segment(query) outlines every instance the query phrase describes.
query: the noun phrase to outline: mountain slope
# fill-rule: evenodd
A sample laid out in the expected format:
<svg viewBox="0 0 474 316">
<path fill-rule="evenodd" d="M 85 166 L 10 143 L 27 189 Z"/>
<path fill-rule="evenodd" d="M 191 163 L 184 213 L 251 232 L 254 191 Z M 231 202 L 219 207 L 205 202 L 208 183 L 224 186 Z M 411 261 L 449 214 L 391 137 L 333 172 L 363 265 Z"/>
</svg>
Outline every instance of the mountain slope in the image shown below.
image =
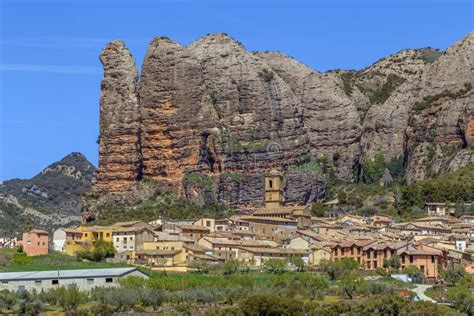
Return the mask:
<svg viewBox="0 0 474 316">
<path fill-rule="evenodd" d="M 81 153 L 71 153 L 59 161 L 52 164 L 30 179 L 14 179 L 3 182 L 0 186 L 0 230 L 13 227 L 18 228 L 21 223 L 32 223 L 39 226 L 52 227 L 80 221 L 80 212 L 82 204 L 81 195 L 90 189 L 95 168 Z"/>
</svg>

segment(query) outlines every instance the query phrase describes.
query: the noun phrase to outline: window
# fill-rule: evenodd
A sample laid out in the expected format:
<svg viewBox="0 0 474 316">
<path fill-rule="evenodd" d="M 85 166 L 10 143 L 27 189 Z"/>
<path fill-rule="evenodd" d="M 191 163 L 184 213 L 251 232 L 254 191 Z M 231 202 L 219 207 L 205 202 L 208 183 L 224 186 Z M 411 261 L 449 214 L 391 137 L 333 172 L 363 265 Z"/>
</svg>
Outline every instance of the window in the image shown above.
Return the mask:
<svg viewBox="0 0 474 316">
<path fill-rule="evenodd" d="M 41 286 L 42 282 L 41 280 L 35 280 L 35 285 L 37 286 Z"/>
<path fill-rule="evenodd" d="M 405 256 L 402 256 L 402 262 L 404 265 L 406 258 L 405 260 Z"/>
<path fill-rule="evenodd" d="M 374 261 L 374 269 L 377 269 L 377 261 Z"/>
<path fill-rule="evenodd" d="M 45 246 L 45 242 L 43 242 L 42 245 Z"/>
<path fill-rule="evenodd" d="M 69 284 L 68 283 L 68 287 L 69 289 L 73 289 L 77 288 L 77 284 L 73 283 Z"/>
<path fill-rule="evenodd" d="M 269 188 L 272 188 L 273 186 L 273 181 L 271 180 L 269 180 Z"/>
<path fill-rule="evenodd" d="M 106 278 L 105 281 L 107 283 L 112 283 L 113 282 L 113 278 Z"/>
<path fill-rule="evenodd" d="M 110 237 L 110 233 L 106 233 L 106 237 Z"/>
<path fill-rule="evenodd" d="M 432 254 L 431 259 L 431 263 L 434 263 L 435 262 L 435 258 Z"/>
<path fill-rule="evenodd" d="M 94 279 L 92 278 L 88 278 L 87 280 L 87 284 L 93 284 L 94 283 Z"/>
<path fill-rule="evenodd" d="M 409 260 L 410 258 L 410 263 L 413 263 L 414 261 L 414 256 L 412 255 L 410 255 Z"/>
<path fill-rule="evenodd" d="M 207 220 L 206 222 L 206 226 L 209 227 L 211 227 L 211 221 Z"/>
<path fill-rule="evenodd" d="M 37 242 L 37 246 L 40 246 L 40 242 Z"/>
<path fill-rule="evenodd" d="M 120 242 L 118 241 L 120 240 L 117 236 L 116 241 L 116 242 Z"/>
<path fill-rule="evenodd" d="M 21 285 L 19 286 L 18 286 L 17 290 L 18 292 L 22 292 L 25 291 L 25 286 Z"/>
<path fill-rule="evenodd" d="M 367 258 L 370 259 L 371 255 L 370 249 L 368 252 L 367 250 Z"/>
<path fill-rule="evenodd" d="M 129 237 L 129 240 L 133 240 L 133 237 Z"/>
<path fill-rule="evenodd" d="M 8 281 L 2 281 L 2 284 L 8 284 Z"/>
<path fill-rule="evenodd" d="M 88 236 L 87 232 L 86 234 L 84 234 L 85 237 L 89 237 Z"/>
<path fill-rule="evenodd" d="M 59 280 L 57 279 L 53 279 L 52 281 L 52 285 L 58 285 L 59 284 Z"/>
</svg>

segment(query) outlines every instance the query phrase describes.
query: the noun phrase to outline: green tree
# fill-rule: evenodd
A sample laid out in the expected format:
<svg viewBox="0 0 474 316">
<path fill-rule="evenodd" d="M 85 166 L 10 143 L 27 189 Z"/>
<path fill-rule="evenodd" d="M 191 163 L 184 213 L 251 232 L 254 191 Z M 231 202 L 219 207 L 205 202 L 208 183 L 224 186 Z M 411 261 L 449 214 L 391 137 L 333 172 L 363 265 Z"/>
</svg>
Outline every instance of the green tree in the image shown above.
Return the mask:
<svg viewBox="0 0 474 316">
<path fill-rule="evenodd" d="M 461 281 L 469 281 L 469 276 L 466 272 L 464 266 L 458 264 L 454 264 L 456 265 L 451 266 L 446 270 L 445 274 L 444 279 L 446 282 L 454 285 Z"/>
<path fill-rule="evenodd" d="M 351 258 L 345 258 L 336 261 L 326 260 L 322 260 L 319 268 L 320 270 L 327 273 L 331 280 L 336 280 L 341 276 L 357 269 L 358 265 L 357 261 Z"/>
<path fill-rule="evenodd" d="M 197 272 L 205 274 L 209 272 L 209 264 L 207 261 L 200 259 L 195 259 L 190 262 L 190 267 L 196 270 Z"/>
<path fill-rule="evenodd" d="M 422 274 L 420 270 L 417 266 L 411 265 L 410 265 L 406 267 L 402 270 L 403 273 L 408 275 L 409 277 L 413 279 L 414 278 L 419 278 L 423 275 Z"/>
<path fill-rule="evenodd" d="M 389 269 L 392 271 L 398 271 L 400 268 L 400 258 L 399 256 L 395 254 L 389 259 L 385 259 L 383 264 L 384 268 Z"/>
<path fill-rule="evenodd" d="M 315 216 L 320 217 L 324 217 L 325 215 L 326 209 L 324 205 L 321 202 L 317 202 L 313 204 L 311 208 L 311 213 Z"/>
<path fill-rule="evenodd" d="M 452 287 L 447 290 L 446 295 L 447 299 L 453 302 L 455 308 L 461 312 L 466 313 L 470 312 L 469 310 L 474 302 L 474 296 L 470 290 L 468 283 L 464 282 L 459 282 L 456 286 Z"/>
<path fill-rule="evenodd" d="M 287 260 L 273 258 L 265 260 L 264 265 L 268 268 L 270 272 L 275 273 L 282 273 L 286 270 L 286 266 Z"/>
<path fill-rule="evenodd" d="M 337 198 L 339 202 L 339 203 L 344 205 L 347 204 L 347 193 L 344 191 L 340 191 L 337 196 Z"/>
<path fill-rule="evenodd" d="M 353 299 L 353 296 L 357 289 L 361 286 L 362 282 L 362 279 L 353 272 L 349 272 L 349 273 L 343 275 L 340 279 L 340 285 L 345 294 L 350 298 L 348 299 Z"/>
<path fill-rule="evenodd" d="M 364 183 L 372 184 L 373 183 L 377 183 L 382 176 L 384 172 L 386 167 L 387 167 L 385 157 L 382 153 L 377 153 L 373 160 L 368 160 L 364 162 L 363 167 L 363 175 L 362 179 Z"/>
<path fill-rule="evenodd" d="M 65 312 L 76 312 L 79 305 L 85 301 L 85 295 L 76 288 L 69 288 L 61 287 L 52 291 L 56 292 L 57 301 L 58 305 L 62 307 Z"/>
<path fill-rule="evenodd" d="M 305 267 L 305 263 L 303 259 L 299 256 L 290 256 L 288 259 L 288 263 L 294 266 L 297 270 L 299 272 L 303 271 L 304 267 Z"/>
<path fill-rule="evenodd" d="M 256 294 L 249 297 L 240 302 L 239 306 L 245 316 L 246 315 L 250 316 L 253 315 L 265 316 L 288 315 L 303 315 L 303 304 L 296 300 L 288 298 L 278 296 L 269 294 L 271 295 Z"/>
<path fill-rule="evenodd" d="M 247 260 L 242 260 L 240 263 L 240 265 L 244 268 L 244 272 L 247 273 L 251 271 L 249 270 L 256 266 L 256 260 L 252 258 L 253 259 Z"/>
<path fill-rule="evenodd" d="M 224 263 L 223 267 L 224 275 L 231 275 L 238 271 L 239 266 L 240 264 L 238 260 L 236 259 L 227 259 Z"/>
</svg>

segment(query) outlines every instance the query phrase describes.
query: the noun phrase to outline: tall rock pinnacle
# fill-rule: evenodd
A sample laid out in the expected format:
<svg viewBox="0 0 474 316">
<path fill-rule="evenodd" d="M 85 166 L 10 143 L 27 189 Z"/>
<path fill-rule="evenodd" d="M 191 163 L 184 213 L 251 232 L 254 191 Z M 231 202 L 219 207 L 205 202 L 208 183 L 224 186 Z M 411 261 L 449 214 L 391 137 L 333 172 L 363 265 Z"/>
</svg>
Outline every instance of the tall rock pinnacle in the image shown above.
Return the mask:
<svg viewBox="0 0 474 316">
<path fill-rule="evenodd" d="M 131 191 L 141 176 L 140 124 L 137 88 L 138 73 L 135 61 L 128 49 L 122 41 L 113 41 L 106 46 L 101 53 L 100 57 L 104 70 L 104 76 L 101 83 L 100 112 L 99 164 L 97 175 L 96 189 L 105 189 L 109 193 L 125 192 Z"/>
</svg>

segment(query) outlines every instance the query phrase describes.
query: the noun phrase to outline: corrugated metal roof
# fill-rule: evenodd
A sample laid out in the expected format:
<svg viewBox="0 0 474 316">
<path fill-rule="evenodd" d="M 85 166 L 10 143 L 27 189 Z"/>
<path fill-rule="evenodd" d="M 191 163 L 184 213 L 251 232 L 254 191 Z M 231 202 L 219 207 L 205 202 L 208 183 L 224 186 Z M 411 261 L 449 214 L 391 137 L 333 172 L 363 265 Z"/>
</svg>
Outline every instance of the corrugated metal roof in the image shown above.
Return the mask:
<svg viewBox="0 0 474 316">
<path fill-rule="evenodd" d="M 115 277 L 130 273 L 138 269 L 134 267 L 126 267 L 124 268 L 117 268 L 95 269 L 88 269 L 66 270 L 59 270 L 59 279 L 83 278 L 102 277 Z M 0 281 L 11 281 L 26 280 L 49 279 L 58 279 L 58 270 L 52 270 L 50 271 L 40 271 L 18 272 L 10 272 L 0 273 Z"/>
</svg>

